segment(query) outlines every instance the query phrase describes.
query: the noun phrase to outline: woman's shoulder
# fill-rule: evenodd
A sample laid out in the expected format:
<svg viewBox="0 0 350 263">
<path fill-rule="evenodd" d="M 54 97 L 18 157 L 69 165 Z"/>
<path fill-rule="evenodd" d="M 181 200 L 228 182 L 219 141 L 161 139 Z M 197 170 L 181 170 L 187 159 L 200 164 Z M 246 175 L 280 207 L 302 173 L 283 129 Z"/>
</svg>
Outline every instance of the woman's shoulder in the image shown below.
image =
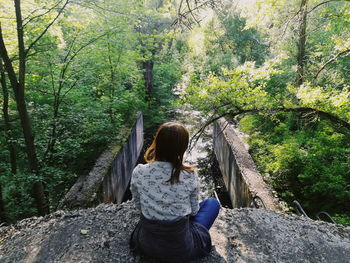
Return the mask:
<svg viewBox="0 0 350 263">
<path fill-rule="evenodd" d="M 171 163 L 164 162 L 160 162 L 154 161 L 156 162 L 152 162 L 144 164 L 139 164 L 134 168 L 134 172 L 141 172 L 150 170 L 154 169 L 158 169 L 171 168 Z"/>
<path fill-rule="evenodd" d="M 136 165 L 133 171 L 134 172 L 139 173 L 137 172 L 141 172 L 149 168 L 149 163 L 143 164 L 139 163 L 141 164 Z"/>
<path fill-rule="evenodd" d="M 184 179 L 197 180 L 198 177 L 197 172 L 195 169 L 185 169 L 181 171 L 181 173 Z"/>
</svg>

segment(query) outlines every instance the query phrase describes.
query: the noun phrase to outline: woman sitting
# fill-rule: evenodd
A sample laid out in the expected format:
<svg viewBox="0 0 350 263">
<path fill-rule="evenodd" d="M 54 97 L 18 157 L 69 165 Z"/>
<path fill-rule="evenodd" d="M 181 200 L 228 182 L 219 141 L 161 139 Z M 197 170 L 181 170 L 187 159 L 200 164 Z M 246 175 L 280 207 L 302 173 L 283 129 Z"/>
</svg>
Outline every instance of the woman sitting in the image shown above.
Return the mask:
<svg viewBox="0 0 350 263">
<path fill-rule="evenodd" d="M 144 155 L 148 164 L 136 166 L 133 172 L 131 182 L 131 190 L 135 204 L 141 213 L 141 218 L 131 236 L 130 243 L 131 250 L 168 262 L 187 262 L 208 255 L 211 250 L 211 240 L 209 230 L 218 214 L 220 206 L 216 199 L 210 198 L 198 204 L 199 194 L 199 182 L 197 174 L 193 168 L 183 164 L 183 156 L 188 146 L 189 134 L 186 128 L 179 123 L 169 122 L 159 126 L 155 139 Z"/>
</svg>

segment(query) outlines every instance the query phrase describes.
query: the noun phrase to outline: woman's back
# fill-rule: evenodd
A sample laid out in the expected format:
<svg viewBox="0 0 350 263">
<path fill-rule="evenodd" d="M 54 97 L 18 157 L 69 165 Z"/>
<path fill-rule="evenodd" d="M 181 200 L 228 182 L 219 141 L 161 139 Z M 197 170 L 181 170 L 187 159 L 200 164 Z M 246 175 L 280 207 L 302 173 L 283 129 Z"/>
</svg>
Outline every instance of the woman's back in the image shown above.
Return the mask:
<svg viewBox="0 0 350 263">
<path fill-rule="evenodd" d="M 217 200 L 210 198 L 198 204 L 199 192 L 199 184 L 198 177 L 193 168 L 183 164 L 183 157 L 189 143 L 189 134 L 186 128 L 180 124 L 170 122 L 161 125 L 157 132 L 155 139 L 145 153 L 145 165 L 138 165 L 133 171 L 131 183 L 131 190 L 136 206 L 141 212 L 141 217 L 139 222 L 131 236 L 130 247 L 133 251 L 138 252 L 169 262 L 187 262 L 193 259 L 208 255 L 211 249 L 211 239 L 208 231 L 217 216 L 220 206 Z"/>
<path fill-rule="evenodd" d="M 184 170 L 180 171 L 179 183 L 171 184 L 169 180 L 172 172 L 172 163 L 156 161 L 145 165 L 139 164 L 134 170 L 132 177 L 131 188 L 137 205 L 147 219 L 160 220 L 174 220 L 187 215 L 195 215 L 199 208 L 198 201 L 199 185 L 197 173 Z"/>
</svg>

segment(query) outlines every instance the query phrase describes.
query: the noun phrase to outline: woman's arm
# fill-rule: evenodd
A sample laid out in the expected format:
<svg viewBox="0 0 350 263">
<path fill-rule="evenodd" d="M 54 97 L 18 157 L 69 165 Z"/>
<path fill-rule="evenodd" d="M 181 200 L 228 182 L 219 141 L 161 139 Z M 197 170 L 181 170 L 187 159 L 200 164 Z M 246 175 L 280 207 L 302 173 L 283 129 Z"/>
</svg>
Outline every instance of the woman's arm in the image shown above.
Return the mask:
<svg viewBox="0 0 350 263">
<path fill-rule="evenodd" d="M 198 176 L 196 172 L 194 172 L 194 180 L 193 189 L 190 196 L 191 208 L 192 212 L 191 213 L 192 216 L 196 215 L 199 209 L 199 192 L 200 188 L 199 185 L 199 181 Z"/>
<path fill-rule="evenodd" d="M 130 189 L 132 194 L 135 205 L 139 210 L 141 210 L 140 195 L 138 188 L 139 182 L 139 176 L 138 167 L 136 166 L 132 173 L 131 181 L 130 185 Z"/>
</svg>

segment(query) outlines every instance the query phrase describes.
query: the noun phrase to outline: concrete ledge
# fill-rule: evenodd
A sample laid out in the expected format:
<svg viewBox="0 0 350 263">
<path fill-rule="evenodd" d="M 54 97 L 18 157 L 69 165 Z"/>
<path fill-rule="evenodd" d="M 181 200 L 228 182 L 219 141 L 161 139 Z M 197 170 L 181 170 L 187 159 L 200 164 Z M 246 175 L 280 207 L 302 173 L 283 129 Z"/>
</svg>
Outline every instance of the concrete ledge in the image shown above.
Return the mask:
<svg viewBox="0 0 350 263">
<path fill-rule="evenodd" d="M 112 202 L 115 203 L 120 204 L 123 200 L 124 195 L 128 187 L 132 172 L 132 171 L 138 160 L 143 144 L 143 118 L 141 113 L 139 112 L 133 128 L 129 131 L 125 137 L 127 139 L 125 143 L 119 142 L 119 144 L 113 143 L 101 154 L 96 163 L 88 175 L 79 177 L 76 183 L 71 188 L 65 196 L 60 205 L 60 209 L 64 208 L 75 209 L 91 207 L 103 202 L 108 203 Z"/>
<path fill-rule="evenodd" d="M 129 252 L 128 245 L 129 236 L 138 221 L 139 215 L 132 202 L 127 202 L 120 205 L 110 205 L 102 204 L 94 208 L 67 212 L 59 211 L 45 217 L 25 219 L 12 226 L 0 228 L 0 262 L 6 263 L 15 262 L 105 262 L 156 262 L 149 259 L 133 255 Z M 209 257 L 196 261 L 201 263 L 236 262 L 314 262 L 341 263 L 349 262 L 350 254 L 350 228 L 311 220 L 300 217 L 286 215 L 269 210 L 245 208 L 241 209 L 222 209 L 219 216 L 210 232 L 215 247 Z"/>
<path fill-rule="evenodd" d="M 233 207 L 249 207 L 251 204 L 254 197 L 257 196 L 262 199 L 267 209 L 281 211 L 282 209 L 278 203 L 278 199 L 273 196 L 271 188 L 264 182 L 255 165 L 253 160 L 241 141 L 238 137 L 235 132 L 226 120 L 222 118 L 217 121 L 214 126 L 214 150 L 219 163 L 220 169 L 223 175 L 224 181 L 232 201 Z"/>
</svg>

